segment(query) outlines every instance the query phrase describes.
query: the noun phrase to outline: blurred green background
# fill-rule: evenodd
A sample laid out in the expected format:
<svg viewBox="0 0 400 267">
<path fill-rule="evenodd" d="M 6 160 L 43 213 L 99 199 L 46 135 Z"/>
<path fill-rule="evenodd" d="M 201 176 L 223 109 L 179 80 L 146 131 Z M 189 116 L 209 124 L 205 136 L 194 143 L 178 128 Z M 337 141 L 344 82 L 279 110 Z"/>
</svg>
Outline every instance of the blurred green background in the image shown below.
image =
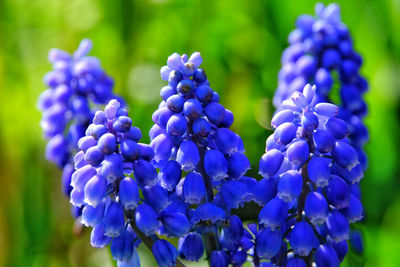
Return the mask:
<svg viewBox="0 0 400 267">
<path fill-rule="evenodd" d="M 0 266 L 114 266 L 108 251 L 89 248 L 89 231 L 84 231 L 75 225 L 69 211 L 70 207 L 60 190 L 60 171 L 44 159 L 44 142 L 39 124 L 41 114 L 36 108 L 37 97 L 45 88 L 41 78 L 51 67 L 47 60 L 47 53 L 50 48 L 57 47 L 71 52 L 76 49 L 81 39 L 87 37 L 93 40 L 94 48 L 91 54 L 100 58 L 105 69 L 116 81 L 115 91 L 127 100 L 134 123 L 146 133 L 151 125 L 151 114 L 159 102 L 159 91 L 163 84 L 158 71 L 172 52 L 189 53 L 200 51 L 204 59 L 204 66 L 213 89 L 220 93 L 222 103 L 236 114 L 233 129 L 241 135 L 254 170 L 263 151 L 265 138 L 271 133 L 266 127 L 272 112 L 271 101 L 276 86 L 281 52 L 287 45 L 287 35 L 294 27 L 297 15 L 314 12 L 315 1 L 278 0 L 274 1 L 212 0 L 173 1 L 168 0 L 129 1 L 85 0 L 54 1 L 44 0 L 0 0 Z M 370 133 L 370 141 L 366 148 L 369 156 L 369 168 L 362 183 L 364 205 L 367 213 L 365 222 L 356 226 L 363 231 L 367 248 L 362 256 L 352 253 L 345 261 L 344 266 L 400 266 L 400 204 L 399 151 L 400 43 L 400 0 L 348 0 L 340 2 L 343 19 L 350 29 L 357 49 L 366 60 L 362 72 L 370 82 L 370 90 L 366 96 L 370 112 L 366 120 Z M 141 248 L 143 266 L 154 266 L 154 261 L 147 251 Z M 146 134 L 143 141 L 148 142 Z"/>
</svg>

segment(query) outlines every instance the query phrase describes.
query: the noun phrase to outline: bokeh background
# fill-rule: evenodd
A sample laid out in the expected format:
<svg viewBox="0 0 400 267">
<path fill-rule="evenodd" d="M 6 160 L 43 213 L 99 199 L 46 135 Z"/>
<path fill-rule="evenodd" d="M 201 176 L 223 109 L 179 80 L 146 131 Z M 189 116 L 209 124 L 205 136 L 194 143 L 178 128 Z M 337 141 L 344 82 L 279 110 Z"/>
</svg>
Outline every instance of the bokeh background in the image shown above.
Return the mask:
<svg viewBox="0 0 400 267">
<path fill-rule="evenodd" d="M 163 84 L 158 71 L 172 52 L 189 53 L 200 51 L 204 59 L 204 65 L 213 89 L 220 93 L 222 103 L 235 114 L 234 130 L 241 134 L 255 174 L 258 161 L 263 152 L 265 139 L 272 132 L 266 127 L 273 111 L 271 101 L 276 86 L 281 52 L 287 45 L 287 35 L 294 27 L 297 15 L 314 12 L 315 1 L 279 0 L 274 1 L 210 0 L 173 1 L 169 0 L 129 1 L 87 0 L 1 0 L 0 5 L 0 266 L 114 266 L 108 249 L 91 249 L 89 243 L 89 231 L 80 229 L 74 222 L 70 214 L 68 200 L 63 197 L 60 187 L 60 171 L 44 159 L 44 142 L 39 124 L 41 114 L 36 107 L 37 96 L 45 89 L 41 78 L 51 67 L 47 60 L 47 53 L 50 48 L 57 47 L 72 52 L 83 38 L 91 38 L 95 44 L 91 54 L 100 58 L 105 69 L 116 81 L 115 91 L 127 100 L 134 123 L 146 133 L 151 125 L 151 114 L 159 102 L 159 91 Z M 400 180 L 399 174 L 400 34 L 400 0 L 345 0 L 340 2 L 343 19 L 350 29 L 357 49 L 366 60 L 361 72 L 370 81 L 370 89 L 366 96 L 370 112 L 365 121 L 370 131 L 370 141 L 366 147 L 369 157 L 369 168 L 362 183 L 363 199 L 366 211 L 365 222 L 356 226 L 363 231 L 366 244 L 364 255 L 349 254 L 343 266 L 400 266 Z M 145 249 L 141 248 L 143 266 L 156 266 L 152 257 Z M 145 133 L 144 141 L 149 142 Z"/>
</svg>

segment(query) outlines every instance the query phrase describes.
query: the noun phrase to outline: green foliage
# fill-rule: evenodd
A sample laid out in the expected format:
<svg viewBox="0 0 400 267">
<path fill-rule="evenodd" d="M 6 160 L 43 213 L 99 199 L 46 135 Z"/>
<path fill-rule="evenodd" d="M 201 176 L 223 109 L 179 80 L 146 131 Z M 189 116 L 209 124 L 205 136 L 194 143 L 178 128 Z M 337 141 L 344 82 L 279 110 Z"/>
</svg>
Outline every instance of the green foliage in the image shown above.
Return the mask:
<svg viewBox="0 0 400 267">
<path fill-rule="evenodd" d="M 313 13 L 315 1 L 276 0 L 272 1 L 214 0 L 173 1 L 169 0 L 128 1 L 85 0 L 56 1 L 40 0 L 5 0 L 0 2 L 0 127 L 0 189 L 0 266 L 113 266 L 108 251 L 89 248 L 88 230 L 80 234 L 69 213 L 69 203 L 60 192 L 60 171 L 44 160 L 44 143 L 39 125 L 40 114 L 36 107 L 36 99 L 44 87 L 41 78 L 51 67 L 47 62 L 47 51 L 54 46 L 73 52 L 83 37 L 91 38 L 95 44 L 92 54 L 100 58 L 104 67 L 116 81 L 116 91 L 127 99 L 135 125 L 142 127 L 145 136 L 151 125 L 151 114 L 160 101 L 158 93 L 163 83 L 159 75 L 159 69 L 172 52 L 185 53 L 200 51 L 205 61 L 204 65 L 213 89 L 220 93 L 222 103 L 235 114 L 234 130 L 242 136 L 253 169 L 250 174 L 256 176 L 258 160 L 264 150 L 264 141 L 270 133 L 268 126 L 272 111 L 271 98 L 276 87 L 281 52 L 287 46 L 286 37 L 294 25 L 295 18 L 302 13 Z M 367 145 L 370 167 L 362 183 L 364 204 L 367 213 L 365 222 L 359 226 L 365 234 L 366 252 L 361 256 L 353 254 L 346 258 L 344 266 L 398 266 L 400 262 L 399 222 L 400 218 L 399 173 L 399 154 L 400 42 L 400 4 L 396 1 L 353 0 L 340 2 L 343 19 L 350 28 L 357 49 L 365 59 L 365 66 L 361 69 L 370 82 L 370 90 L 367 97 L 370 114 L 366 119 L 372 141 Z M 144 266 L 152 266 L 153 260 L 149 253 L 141 249 L 148 257 L 142 259 Z"/>
</svg>

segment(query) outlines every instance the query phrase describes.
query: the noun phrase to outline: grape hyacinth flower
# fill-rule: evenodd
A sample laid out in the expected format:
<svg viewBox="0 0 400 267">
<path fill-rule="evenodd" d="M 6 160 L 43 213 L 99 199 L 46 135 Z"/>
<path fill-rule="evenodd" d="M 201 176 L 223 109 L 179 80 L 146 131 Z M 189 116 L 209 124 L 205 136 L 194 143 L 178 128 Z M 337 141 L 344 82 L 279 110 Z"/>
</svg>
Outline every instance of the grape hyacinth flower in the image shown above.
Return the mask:
<svg viewBox="0 0 400 267">
<path fill-rule="evenodd" d="M 301 92 L 295 91 L 290 98 L 284 101 L 279 110 L 274 116 L 271 123 L 275 130 L 274 134 L 267 140 L 266 152 L 261 158 L 259 167 L 261 176 L 268 180 L 275 180 L 276 196 L 267 202 L 259 214 L 259 223 L 261 228 L 266 228 L 257 235 L 255 257 L 270 259 L 272 263 L 279 266 L 290 259 L 287 248 L 283 254 L 279 246 L 275 246 L 278 242 L 287 242 L 294 256 L 306 258 L 308 262 L 316 262 L 317 266 L 324 266 L 329 263 L 329 266 L 337 266 L 347 253 L 347 244 L 343 244 L 349 239 L 349 225 L 363 218 L 363 209 L 359 196 L 352 193 L 351 187 L 358 184 L 363 175 L 356 149 L 351 145 L 347 136 L 349 131 L 345 122 L 338 118 L 339 108 L 334 104 L 316 101 L 316 87 L 307 84 Z"/>
<path fill-rule="evenodd" d="M 299 16 L 296 22 L 296 29 L 291 32 L 288 39 L 290 46 L 284 50 L 281 60 L 282 67 L 279 73 L 279 82 L 273 101 L 276 108 L 280 110 L 285 100 L 289 98 L 295 90 L 302 92 L 304 86 L 308 83 L 314 83 L 317 87 L 316 96 L 316 102 L 331 102 L 340 104 L 338 117 L 347 123 L 349 129 L 348 142 L 356 149 L 362 168 L 366 169 L 367 163 L 363 146 L 368 139 L 368 132 L 362 121 L 367 112 L 367 107 L 363 97 L 368 88 L 367 80 L 359 74 L 359 70 L 362 64 L 362 58 L 354 49 L 352 38 L 346 25 L 341 21 L 340 8 L 337 4 L 330 4 L 325 7 L 320 2 L 316 7 L 316 16 L 304 15 Z M 335 86 L 340 87 L 340 96 L 332 95 L 332 91 Z M 333 122 L 328 128 L 332 130 L 340 126 Z"/>
<path fill-rule="evenodd" d="M 250 167 L 241 137 L 230 129 L 234 121 L 233 113 L 221 104 L 219 95 L 211 87 L 204 70 L 200 66 L 203 60 L 199 52 L 188 55 L 172 54 L 160 71 L 161 78 L 168 83 L 160 92 L 162 100 L 152 117 L 154 124 L 149 132 L 150 144 L 139 143 L 142 136 L 141 130 L 133 125 L 125 104 L 112 93 L 113 81 L 103 70 L 98 59 L 87 55 L 93 45 L 85 38 L 73 56 L 61 50 L 52 50 L 48 57 L 54 69 L 44 77 L 48 88 L 40 97 L 38 106 L 43 112 L 41 126 L 47 139 L 46 158 L 63 169 L 62 181 L 64 193 L 70 197 L 74 215 L 81 224 L 91 228 L 90 244 L 98 249 L 109 245 L 113 259 L 122 267 L 141 266 L 137 248 L 141 242 L 150 250 L 159 266 L 185 266 L 181 259 L 188 261 L 208 260 L 211 266 L 238 267 L 249 261 L 255 266 L 338 266 L 349 252 L 348 239 L 354 251 L 361 254 L 363 246 L 361 233 L 350 228 L 352 224 L 363 219 L 364 213 L 359 185 L 367 165 L 363 147 L 369 135 L 362 121 L 367 111 L 362 97 L 367 89 L 367 81 L 358 73 L 363 59 L 354 51 L 351 37 L 347 28 L 341 21 L 338 6 L 317 4 L 315 16 L 302 15 L 298 18 L 295 29 L 289 36 L 290 46 L 283 53 L 278 88 L 274 97 L 274 104 L 277 110 L 271 121 L 274 132 L 266 141 L 266 149 L 259 162 L 260 180 L 245 176 Z M 238 210 L 249 202 L 253 202 L 262 208 L 252 222 L 244 222 Z M 334 104 L 338 98 L 334 96 L 335 80 L 340 84 L 340 105 Z"/>
<path fill-rule="evenodd" d="M 135 248 L 142 240 L 152 250 L 155 257 L 160 266 L 173 266 L 177 260 L 177 253 L 175 248 L 165 240 L 159 240 L 155 233 L 171 236 L 184 237 L 191 227 L 185 208 L 170 207 L 172 202 L 170 193 L 161 183 L 156 170 L 151 163 L 154 153 L 150 146 L 139 142 L 142 136 L 140 129 L 131 125 L 132 121 L 126 110 L 117 100 L 113 99 L 108 103 L 103 111 L 97 111 L 93 118 L 93 123 L 89 125 L 84 136 L 78 142 L 79 151 L 74 158 L 75 170 L 72 175 L 71 184 L 72 188 L 70 201 L 74 206 L 83 207 L 82 216 L 82 223 L 93 228 L 91 238 L 91 244 L 96 247 L 103 247 L 111 243 L 111 253 L 118 262 L 127 266 L 138 266 L 132 264 L 138 261 Z M 141 191 L 144 199 L 139 196 Z"/>
<path fill-rule="evenodd" d="M 52 49 L 49 53 L 48 59 L 53 66 L 53 70 L 45 75 L 44 82 L 48 88 L 40 96 L 38 102 L 38 106 L 43 113 L 41 122 L 40 122 L 45 138 L 49 140 L 46 147 L 46 159 L 56 164 L 59 168 L 63 169 L 63 191 L 68 197 L 72 189 L 69 184 L 71 179 L 74 153 L 78 150 L 78 140 L 85 135 L 85 131 L 92 119 L 97 105 L 105 105 L 110 99 L 115 98 L 112 92 L 114 82 L 101 67 L 99 59 L 87 55 L 90 51 L 92 47 L 92 43 L 89 39 L 83 39 L 78 48 L 72 55 L 64 51 L 57 49 Z"/>
<path fill-rule="evenodd" d="M 160 95 L 162 99 L 158 109 L 154 112 L 152 117 L 154 124 L 149 133 L 151 141 L 150 145 L 154 150 L 154 165 L 160 169 L 159 176 L 162 185 L 169 191 L 174 205 L 185 206 L 191 205 L 192 209 L 187 210 L 192 213 L 191 222 L 195 229 L 205 237 L 205 247 L 208 257 L 216 264 L 229 263 L 227 255 L 232 252 L 218 250 L 219 244 L 220 226 L 232 223 L 229 216 L 231 209 L 236 209 L 252 199 L 246 184 L 240 180 L 250 167 L 250 162 L 244 154 L 243 144 L 241 138 L 229 128 L 233 122 L 233 116 L 232 112 L 219 103 L 219 95 L 211 89 L 204 70 L 199 67 L 203 61 L 200 53 L 196 52 L 189 56 L 175 53 L 168 57 L 167 65 L 161 68 L 161 78 L 169 83 L 161 89 Z M 199 254 L 190 255 L 187 251 L 185 246 L 181 246 L 180 254 L 190 261 L 199 259 Z M 235 256 L 236 262 L 241 257 Z M 218 192 L 214 197 L 214 190 Z M 195 247 L 200 248 L 200 244 Z"/>
</svg>

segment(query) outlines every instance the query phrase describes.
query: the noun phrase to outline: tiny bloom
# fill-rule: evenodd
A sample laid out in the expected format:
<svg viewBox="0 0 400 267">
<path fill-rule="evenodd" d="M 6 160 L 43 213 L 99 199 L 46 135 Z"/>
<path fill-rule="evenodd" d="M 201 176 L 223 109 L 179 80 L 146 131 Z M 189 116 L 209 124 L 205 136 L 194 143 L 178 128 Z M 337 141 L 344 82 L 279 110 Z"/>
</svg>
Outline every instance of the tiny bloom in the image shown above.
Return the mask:
<svg viewBox="0 0 400 267">
<path fill-rule="evenodd" d="M 326 130 L 328 130 L 331 135 L 336 139 L 342 139 L 348 135 L 349 133 L 348 127 L 344 121 L 338 118 L 335 117 L 328 120 L 327 120 L 324 126 Z"/>
<path fill-rule="evenodd" d="M 283 162 L 284 158 L 284 156 L 282 152 L 276 149 L 272 149 L 268 151 L 261 157 L 259 165 L 259 173 L 265 178 L 267 178 L 276 174 L 281 166 Z"/>
<path fill-rule="evenodd" d="M 278 230 L 274 231 L 268 228 L 265 228 L 265 229 L 258 233 L 256 240 L 256 248 L 257 254 L 264 258 L 269 259 L 276 255 L 281 247 L 282 241 L 281 233 Z"/>
<path fill-rule="evenodd" d="M 152 164 L 145 160 L 141 159 L 138 159 L 133 165 L 134 175 L 136 179 L 136 180 L 140 185 L 147 186 L 153 186 L 158 183 L 157 182 L 158 178 L 157 173 L 155 169 Z"/>
<path fill-rule="evenodd" d="M 328 185 L 330 176 L 331 174 L 330 168 L 328 164 L 328 160 L 321 157 L 312 157 L 310 161 L 308 162 L 307 169 L 308 175 L 311 181 L 318 187 L 324 187 Z"/>
<path fill-rule="evenodd" d="M 146 235 L 148 236 L 155 233 L 158 229 L 159 227 L 159 223 L 157 218 L 157 214 L 152 207 L 145 203 L 139 205 L 136 209 L 135 214 L 135 219 L 137 227 Z"/>
<path fill-rule="evenodd" d="M 167 189 L 169 191 L 173 191 L 179 182 L 181 178 L 182 172 L 181 167 L 176 161 L 172 160 L 170 160 L 164 164 L 158 174 L 158 178 L 160 179 L 161 185 Z"/>
<path fill-rule="evenodd" d="M 188 173 L 183 184 L 183 196 L 186 203 L 191 204 L 200 204 L 205 197 L 206 195 L 206 189 L 204 183 L 204 181 L 202 175 L 196 172 L 192 172 Z"/>
<path fill-rule="evenodd" d="M 125 261 L 129 261 L 131 258 L 134 251 L 134 237 L 132 233 L 128 231 L 123 231 L 123 232 L 120 236 L 113 238 L 112 242 L 111 243 L 111 253 L 113 257 L 114 260 Z"/>
<path fill-rule="evenodd" d="M 337 254 L 335 250 L 331 245 L 327 244 L 322 244 L 324 245 L 320 245 L 317 249 L 316 256 L 316 263 L 317 267 L 338 267 L 340 262 Z"/>
<path fill-rule="evenodd" d="M 170 233 L 175 236 L 180 237 L 187 233 L 189 230 L 191 226 L 187 218 L 184 214 L 177 212 L 171 212 L 169 213 L 165 213 L 162 217 L 162 222 L 164 226 L 168 231 Z"/>
<path fill-rule="evenodd" d="M 247 170 L 251 169 L 250 168 L 250 162 L 246 156 L 242 153 L 238 152 L 236 152 L 227 159 L 228 165 L 228 174 L 231 178 L 235 179 L 239 179 L 241 177 L 246 174 Z"/>
<path fill-rule="evenodd" d="M 152 247 L 152 251 L 155 258 L 160 267 L 171 267 L 175 266 L 176 260 L 178 256 L 178 253 L 175 247 L 167 241 L 162 239 L 158 239 L 160 240 L 155 241 Z"/>
<path fill-rule="evenodd" d="M 310 192 L 307 196 L 305 202 L 305 206 L 304 210 L 306 215 L 310 220 L 311 224 L 318 225 L 324 223 L 328 215 L 329 211 L 328 204 L 324 196 L 321 194 L 317 192 Z"/>
<path fill-rule="evenodd" d="M 275 197 L 266 204 L 263 208 L 259 214 L 259 223 L 265 226 L 265 227 L 269 227 L 273 230 L 277 228 L 283 223 L 287 216 L 288 212 L 288 204 L 284 201 L 281 199 L 277 197 Z"/>
<path fill-rule="evenodd" d="M 231 155 L 235 152 L 237 151 L 238 139 L 236 134 L 230 130 L 226 128 L 221 128 L 216 131 L 215 141 L 217 146 L 219 150 L 225 154 Z"/>
<path fill-rule="evenodd" d="M 334 148 L 332 151 L 332 155 L 336 162 L 341 166 L 350 170 L 354 167 L 359 163 L 358 158 L 357 151 L 350 145 L 344 142 L 340 141 L 337 141 Z"/>
<path fill-rule="evenodd" d="M 97 206 L 102 200 L 105 196 L 107 189 L 107 182 L 105 178 L 98 175 L 94 175 L 86 184 L 84 190 L 85 199 L 85 203 L 86 203 L 93 206 Z"/>
<path fill-rule="evenodd" d="M 193 141 L 183 141 L 179 147 L 177 154 L 177 162 L 181 165 L 183 170 L 186 171 L 192 171 L 197 165 L 200 160 L 200 156 L 199 151 L 196 145 Z"/>
<path fill-rule="evenodd" d="M 297 223 L 296 223 L 293 228 L 291 232 L 289 240 L 290 242 L 291 247 L 295 252 L 297 254 L 301 256 L 305 256 L 309 255 L 310 252 L 314 246 L 315 242 L 315 236 L 311 225 L 306 222 L 302 221 L 301 221 Z"/>
<path fill-rule="evenodd" d="M 298 172 L 294 170 L 289 170 L 281 175 L 278 182 L 278 197 L 287 202 L 290 202 L 295 198 L 299 196 L 302 190 L 303 186 L 303 179 L 302 175 Z"/>
<path fill-rule="evenodd" d="M 89 226 L 93 227 L 101 222 L 104 216 L 105 207 L 105 203 L 101 203 L 94 207 L 90 205 L 85 205 L 85 206 L 82 211 L 82 216 L 81 223 L 87 226 Z"/>
<path fill-rule="evenodd" d="M 165 188 L 158 184 L 157 184 L 153 186 L 145 186 L 142 191 L 143 192 L 143 196 L 145 199 L 146 203 L 150 205 L 154 210 L 159 212 L 163 210 L 170 204 L 170 200 L 168 192 Z"/>
<path fill-rule="evenodd" d="M 210 265 L 214 267 L 228 267 L 229 261 L 229 256 L 223 251 L 218 251 L 216 250 L 211 253 L 210 261 Z"/>
<path fill-rule="evenodd" d="M 309 152 L 310 154 L 308 143 L 304 140 L 299 140 L 294 142 L 289 145 L 286 153 L 289 160 L 293 165 L 299 168 L 300 167 L 307 161 L 309 157 Z"/>
<path fill-rule="evenodd" d="M 104 223 L 100 223 L 95 226 L 94 227 L 91 232 L 90 241 L 91 246 L 97 248 L 102 248 L 109 244 L 113 238 L 106 235 L 105 236 Z"/>
<path fill-rule="evenodd" d="M 122 206 L 116 202 L 111 202 L 111 203 L 106 209 L 105 215 L 104 218 L 104 227 L 105 235 L 109 236 L 110 237 L 118 237 L 122 232 L 124 228 L 125 223 L 124 212 Z"/>
<path fill-rule="evenodd" d="M 139 189 L 137 184 L 133 179 L 129 177 L 126 177 L 120 181 L 119 186 L 119 200 L 120 202 L 123 206 L 125 210 L 132 210 L 136 208 L 138 206 L 139 202 Z"/>
<path fill-rule="evenodd" d="M 277 127 L 274 133 L 274 136 L 275 140 L 278 144 L 285 145 L 289 144 L 295 137 L 296 136 L 297 128 L 294 124 L 290 122 L 286 122 Z"/>
<path fill-rule="evenodd" d="M 349 238 L 349 223 L 345 216 L 340 213 L 341 212 L 334 211 L 329 214 L 329 215 L 326 222 L 328 232 L 330 237 L 337 243 Z"/>
<path fill-rule="evenodd" d="M 216 149 L 213 149 L 206 151 L 204 158 L 204 168 L 206 172 L 213 180 L 218 181 L 223 179 L 228 176 L 227 175 L 228 169 L 228 164 L 225 158 L 223 153 Z"/>
<path fill-rule="evenodd" d="M 333 175 L 332 175 L 328 185 L 327 188 L 327 198 L 330 204 L 335 206 L 338 209 L 342 209 L 348 207 L 350 203 L 350 196 L 351 196 L 349 187 L 347 183 L 341 178 L 339 176 Z"/>
<path fill-rule="evenodd" d="M 184 259 L 190 261 L 197 261 L 200 259 L 204 252 L 204 247 L 203 243 L 202 238 L 199 234 L 195 233 L 190 233 L 184 237 L 180 238 L 178 247 L 180 256 Z"/>
</svg>

